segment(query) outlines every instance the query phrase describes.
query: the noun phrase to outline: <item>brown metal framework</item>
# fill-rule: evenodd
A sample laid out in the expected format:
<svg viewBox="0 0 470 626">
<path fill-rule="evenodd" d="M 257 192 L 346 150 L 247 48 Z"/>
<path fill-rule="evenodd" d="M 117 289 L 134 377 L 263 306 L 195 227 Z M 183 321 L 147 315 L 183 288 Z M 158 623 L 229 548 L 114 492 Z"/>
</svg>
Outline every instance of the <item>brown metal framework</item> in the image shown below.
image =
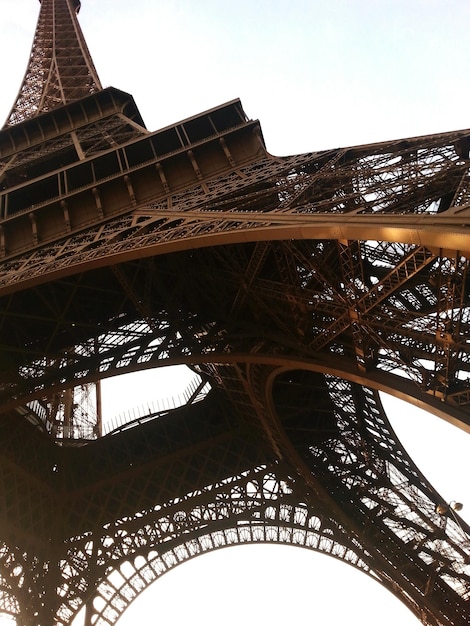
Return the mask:
<svg viewBox="0 0 470 626">
<path fill-rule="evenodd" d="M 101 89 L 101 85 L 76 17 L 80 9 L 80 0 L 64 0 L 60 2 L 53 0 L 41 0 L 41 9 L 27 69 L 19 93 L 5 125 L 18 124 L 30 118 L 63 105 L 80 99 Z"/>
<path fill-rule="evenodd" d="M 469 339 L 470 130 L 281 158 L 267 154 L 258 122 L 247 119 L 238 99 L 151 134 L 146 130 L 131 96 L 115 89 L 101 90 L 76 20 L 77 1 L 43 0 L 31 60 L 19 98 L 0 137 L 0 372 L 0 611 L 16 616 L 18 625 L 69 624 L 84 605 L 87 624 L 110 626 L 148 585 L 177 564 L 207 551 L 245 542 L 275 542 L 299 545 L 340 558 L 374 578 L 402 600 L 426 625 L 457 626 L 470 622 L 470 529 L 439 496 L 410 460 L 390 427 L 377 392 L 383 389 L 405 398 L 470 431 Z M 107 376 L 179 363 L 189 365 L 199 377 L 182 407 L 148 414 L 103 436 L 90 388 Z M 77 90 L 50 105 L 51 94 L 67 83 L 58 55 L 59 41 L 49 36 L 59 31 L 62 43 L 84 72 L 75 72 Z M 44 73 L 34 69 L 40 56 Z"/>
</svg>

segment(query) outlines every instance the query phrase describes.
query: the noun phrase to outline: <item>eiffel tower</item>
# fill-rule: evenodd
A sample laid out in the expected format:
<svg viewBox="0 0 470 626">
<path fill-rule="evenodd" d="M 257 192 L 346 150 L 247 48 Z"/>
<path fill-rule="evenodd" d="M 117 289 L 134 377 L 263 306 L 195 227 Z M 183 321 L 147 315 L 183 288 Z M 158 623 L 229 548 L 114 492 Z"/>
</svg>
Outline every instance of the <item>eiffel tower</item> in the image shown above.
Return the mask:
<svg viewBox="0 0 470 626">
<path fill-rule="evenodd" d="M 87 625 L 112 626 L 141 591 L 174 566 L 211 550 L 249 542 L 294 544 L 340 559 L 375 579 L 404 603 L 425 625 L 460 626 L 470 622 L 470 529 L 432 487 L 399 443 L 385 415 L 378 391 L 391 391 L 470 431 L 469 318 L 470 130 L 278 158 L 267 153 L 259 122 L 248 119 L 237 99 L 155 132 L 148 131 L 130 94 L 101 85 L 78 23 L 79 0 L 43 0 L 25 78 L 0 136 L 0 327 L 1 331 L 0 512 L 0 611 L 16 618 L 18 626 L 68 625 L 83 608 Z M 196 382 L 187 390 L 182 405 L 149 412 L 106 432 L 101 421 L 100 380 L 120 374 L 181 363 L 193 369 Z"/>
</svg>

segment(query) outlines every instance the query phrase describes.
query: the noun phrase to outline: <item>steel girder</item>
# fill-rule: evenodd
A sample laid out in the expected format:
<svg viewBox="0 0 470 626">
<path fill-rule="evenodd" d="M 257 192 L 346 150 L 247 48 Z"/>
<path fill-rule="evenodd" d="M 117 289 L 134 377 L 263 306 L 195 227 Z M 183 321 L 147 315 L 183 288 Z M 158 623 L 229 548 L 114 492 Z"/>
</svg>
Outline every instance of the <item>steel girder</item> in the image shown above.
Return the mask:
<svg viewBox="0 0 470 626">
<path fill-rule="evenodd" d="M 239 101 L 232 101 L 155 133 L 147 132 L 131 97 L 114 89 L 102 90 L 75 19 L 78 2 L 43 0 L 30 66 L 12 114 L 0 137 L 0 330 L 0 442 L 0 608 L 26 626 L 48 623 L 69 624 L 84 605 L 88 624 L 112 625 L 136 596 L 168 569 L 203 552 L 245 542 L 278 542 L 304 546 L 342 559 L 376 579 L 404 602 L 425 624 L 453 626 L 469 622 L 470 530 L 421 475 L 396 438 L 383 411 L 377 390 L 393 392 L 470 431 L 468 251 L 470 131 L 463 131 L 282 158 L 271 157 L 265 150 L 259 123 L 247 119 Z M 201 381 L 182 408 L 148 415 L 100 438 L 99 414 L 78 401 L 76 392 L 110 375 L 184 362 L 198 372 Z M 59 48 L 72 52 L 74 73 L 60 63 Z"/>
</svg>

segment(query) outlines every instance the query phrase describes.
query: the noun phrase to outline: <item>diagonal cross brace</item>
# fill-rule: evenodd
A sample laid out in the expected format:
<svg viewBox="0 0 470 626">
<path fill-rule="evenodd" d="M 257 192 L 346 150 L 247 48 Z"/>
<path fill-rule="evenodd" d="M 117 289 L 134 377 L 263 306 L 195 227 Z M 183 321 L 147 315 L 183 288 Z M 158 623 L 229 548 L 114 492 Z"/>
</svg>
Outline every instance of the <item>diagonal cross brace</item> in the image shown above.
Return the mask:
<svg viewBox="0 0 470 626">
<path fill-rule="evenodd" d="M 380 281 L 358 300 L 350 300 L 350 307 L 318 336 L 310 344 L 310 348 L 315 351 L 322 349 L 332 340 L 346 330 L 351 324 L 351 320 L 358 319 L 361 315 L 370 311 L 393 294 L 397 289 L 401 288 L 410 280 L 436 259 L 435 255 L 423 246 L 417 247 L 395 267 Z"/>
</svg>

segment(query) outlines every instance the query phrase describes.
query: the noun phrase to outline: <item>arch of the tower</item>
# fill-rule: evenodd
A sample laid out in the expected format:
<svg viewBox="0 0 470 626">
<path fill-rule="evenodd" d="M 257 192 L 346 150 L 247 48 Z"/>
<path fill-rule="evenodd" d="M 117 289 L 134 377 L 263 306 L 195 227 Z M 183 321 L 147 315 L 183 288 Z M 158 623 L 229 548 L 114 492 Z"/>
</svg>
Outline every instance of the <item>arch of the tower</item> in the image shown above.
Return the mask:
<svg viewBox="0 0 470 626">
<path fill-rule="evenodd" d="M 392 585 L 387 581 L 379 581 L 352 547 L 335 541 L 333 529 L 322 528 L 322 521 L 319 517 L 312 515 L 301 505 L 296 506 L 277 504 L 265 508 L 266 518 L 255 523 L 241 523 L 230 528 L 216 529 L 206 534 L 189 538 L 178 546 L 162 553 L 152 550 L 145 554 L 134 555 L 118 564 L 98 587 L 89 608 L 92 622 L 98 626 L 107 626 L 114 623 L 136 599 L 164 574 L 192 559 L 217 550 L 249 544 L 287 545 L 303 548 L 331 556 L 355 567 L 392 591 Z M 418 612 L 419 608 L 410 603 L 410 609 Z"/>
<path fill-rule="evenodd" d="M 363 553 L 359 544 L 346 533 L 333 521 L 322 515 L 314 512 L 294 496 L 295 488 L 288 476 L 286 481 L 279 477 L 282 473 L 259 467 L 254 474 L 245 476 L 241 482 L 235 480 L 223 505 L 215 499 L 196 506 L 189 512 L 178 511 L 168 514 L 154 526 L 143 527 L 132 535 L 122 531 L 120 544 L 105 570 L 105 574 L 88 602 L 89 622 L 98 626 L 113 624 L 136 598 L 162 575 L 191 559 L 209 552 L 229 547 L 252 543 L 278 544 L 296 546 L 329 555 L 355 567 L 393 591 L 392 582 L 375 574 L 371 569 L 367 555 Z M 166 523 L 168 533 L 173 532 L 173 538 L 161 543 L 157 537 Z M 410 609 L 418 613 L 418 608 L 411 599 L 402 597 Z M 110 542 L 110 537 L 100 539 L 103 546 Z M 63 606 L 64 615 L 69 611 Z"/>
</svg>

